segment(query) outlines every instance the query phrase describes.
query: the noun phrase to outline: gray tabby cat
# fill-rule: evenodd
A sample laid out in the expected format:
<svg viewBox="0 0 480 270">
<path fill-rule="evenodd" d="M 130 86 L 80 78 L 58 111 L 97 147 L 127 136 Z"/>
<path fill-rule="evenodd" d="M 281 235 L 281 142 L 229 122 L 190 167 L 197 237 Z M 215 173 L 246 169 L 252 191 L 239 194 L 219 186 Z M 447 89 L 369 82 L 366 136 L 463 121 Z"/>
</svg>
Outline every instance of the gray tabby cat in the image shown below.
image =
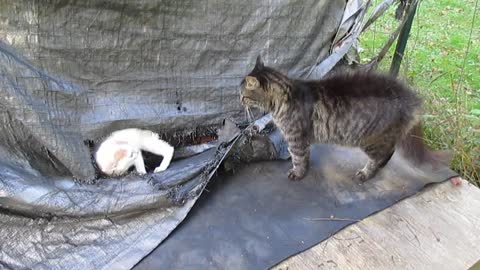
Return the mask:
<svg viewBox="0 0 480 270">
<path fill-rule="evenodd" d="M 331 76 L 322 80 L 312 81 L 292 79 L 273 69 L 264 65 L 259 56 L 254 68 L 241 84 L 241 101 L 244 106 L 261 108 L 272 114 L 274 122 L 286 139 L 292 159 L 293 167 L 288 173 L 290 180 L 301 180 L 308 170 L 310 151 L 309 147 L 313 143 L 335 144 L 360 148 L 368 155 L 369 159 L 366 165 L 353 176 L 354 180 L 363 182 L 375 176 L 377 172 L 387 164 L 398 146 L 406 157 L 419 164 L 427 162 L 435 166 L 448 160 L 444 153 L 430 151 L 423 143 L 420 119 L 422 101 L 414 92 L 397 80 L 388 76 L 362 72 Z"/>
</svg>

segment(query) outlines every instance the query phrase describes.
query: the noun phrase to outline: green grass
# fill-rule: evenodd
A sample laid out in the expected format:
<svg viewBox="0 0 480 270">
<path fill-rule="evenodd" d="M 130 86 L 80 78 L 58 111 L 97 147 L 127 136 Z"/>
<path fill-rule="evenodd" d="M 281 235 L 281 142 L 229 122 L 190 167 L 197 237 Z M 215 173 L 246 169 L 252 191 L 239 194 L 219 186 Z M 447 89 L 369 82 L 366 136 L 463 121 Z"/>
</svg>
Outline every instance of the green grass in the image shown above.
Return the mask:
<svg viewBox="0 0 480 270">
<path fill-rule="evenodd" d="M 431 146 L 436 149 L 448 149 L 454 151 L 454 159 L 452 163 L 452 168 L 476 185 L 480 187 L 480 6 L 478 6 L 475 20 L 473 20 L 476 0 L 422 0 L 419 5 L 411 31 L 399 76 L 405 79 L 424 97 L 426 114 L 424 118 L 425 134 Z M 359 54 L 363 63 L 367 61 L 378 53 L 391 32 L 395 29 L 398 23 L 394 18 L 395 7 L 391 7 L 389 11 L 360 36 L 360 47 L 364 50 Z M 379 70 L 388 71 L 394 50 L 393 45 L 386 58 L 380 63 Z M 374 0 L 372 4 L 380 3 L 380 0 Z"/>
</svg>

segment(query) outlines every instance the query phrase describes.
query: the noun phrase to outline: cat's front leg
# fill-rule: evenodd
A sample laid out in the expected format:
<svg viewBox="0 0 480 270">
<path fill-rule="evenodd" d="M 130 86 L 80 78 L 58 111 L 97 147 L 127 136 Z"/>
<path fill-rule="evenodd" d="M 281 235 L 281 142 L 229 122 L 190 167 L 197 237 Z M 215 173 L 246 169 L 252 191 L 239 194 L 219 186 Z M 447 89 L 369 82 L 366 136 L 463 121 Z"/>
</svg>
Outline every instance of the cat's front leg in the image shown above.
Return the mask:
<svg viewBox="0 0 480 270">
<path fill-rule="evenodd" d="M 161 163 L 154 171 L 155 173 L 163 171 L 165 171 L 169 166 L 173 157 L 174 152 L 174 148 L 170 146 L 171 147 L 167 147 L 165 146 L 162 151 L 163 151 L 163 159 Z"/>
<path fill-rule="evenodd" d="M 293 140 L 288 142 L 288 147 L 292 160 L 293 168 L 289 170 L 288 174 L 288 178 L 293 181 L 297 181 L 302 179 L 305 175 L 308 170 L 309 162 L 310 150 L 310 146 L 306 143 L 301 141 L 297 141 Z"/>
<path fill-rule="evenodd" d="M 138 174 L 142 175 L 146 174 L 146 171 L 144 163 L 143 157 L 140 151 L 139 150 L 135 159 L 134 164 L 136 171 Z"/>
<path fill-rule="evenodd" d="M 170 144 L 165 141 L 161 140 L 156 133 L 151 132 L 146 134 L 142 136 L 140 147 L 142 150 L 150 152 L 156 155 L 163 156 L 163 159 L 160 165 L 154 169 L 154 173 L 165 171 L 169 166 L 173 157 L 174 153 L 174 148 Z"/>
</svg>

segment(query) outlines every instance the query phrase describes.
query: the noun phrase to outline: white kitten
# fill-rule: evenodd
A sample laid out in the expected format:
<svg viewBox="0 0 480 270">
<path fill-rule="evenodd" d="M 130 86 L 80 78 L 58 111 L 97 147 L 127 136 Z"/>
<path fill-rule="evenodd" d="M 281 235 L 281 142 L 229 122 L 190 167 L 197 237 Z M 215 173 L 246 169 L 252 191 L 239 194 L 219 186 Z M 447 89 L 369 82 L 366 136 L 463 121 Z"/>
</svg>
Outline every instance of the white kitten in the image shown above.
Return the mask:
<svg viewBox="0 0 480 270">
<path fill-rule="evenodd" d="M 108 175 L 118 176 L 126 173 L 131 166 L 135 166 L 136 171 L 141 174 L 146 174 L 144 162 L 141 151 L 142 150 L 158 155 L 163 156 L 163 160 L 159 166 L 153 172 L 159 172 L 167 169 L 173 156 L 174 148 L 166 142 L 160 139 L 157 133 L 146 130 L 133 128 L 114 131 L 108 138 L 104 140 L 98 149 L 95 154 L 95 160 L 99 169 L 104 173 Z"/>
</svg>

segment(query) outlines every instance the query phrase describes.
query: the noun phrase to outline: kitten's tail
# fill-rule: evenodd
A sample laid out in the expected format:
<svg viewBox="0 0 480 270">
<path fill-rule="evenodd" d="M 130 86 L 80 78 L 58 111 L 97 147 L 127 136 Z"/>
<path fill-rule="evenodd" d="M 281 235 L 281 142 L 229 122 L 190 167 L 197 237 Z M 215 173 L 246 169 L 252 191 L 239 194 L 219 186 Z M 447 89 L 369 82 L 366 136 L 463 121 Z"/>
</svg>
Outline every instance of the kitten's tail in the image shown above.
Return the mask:
<svg viewBox="0 0 480 270">
<path fill-rule="evenodd" d="M 435 151 L 429 148 L 424 142 L 423 131 L 421 122 L 418 122 L 407 134 L 404 138 L 400 143 L 400 148 L 404 157 L 416 163 L 416 165 L 424 165 L 426 162 L 435 168 L 442 166 L 449 166 L 452 159 L 452 154 L 448 151 Z"/>
</svg>

